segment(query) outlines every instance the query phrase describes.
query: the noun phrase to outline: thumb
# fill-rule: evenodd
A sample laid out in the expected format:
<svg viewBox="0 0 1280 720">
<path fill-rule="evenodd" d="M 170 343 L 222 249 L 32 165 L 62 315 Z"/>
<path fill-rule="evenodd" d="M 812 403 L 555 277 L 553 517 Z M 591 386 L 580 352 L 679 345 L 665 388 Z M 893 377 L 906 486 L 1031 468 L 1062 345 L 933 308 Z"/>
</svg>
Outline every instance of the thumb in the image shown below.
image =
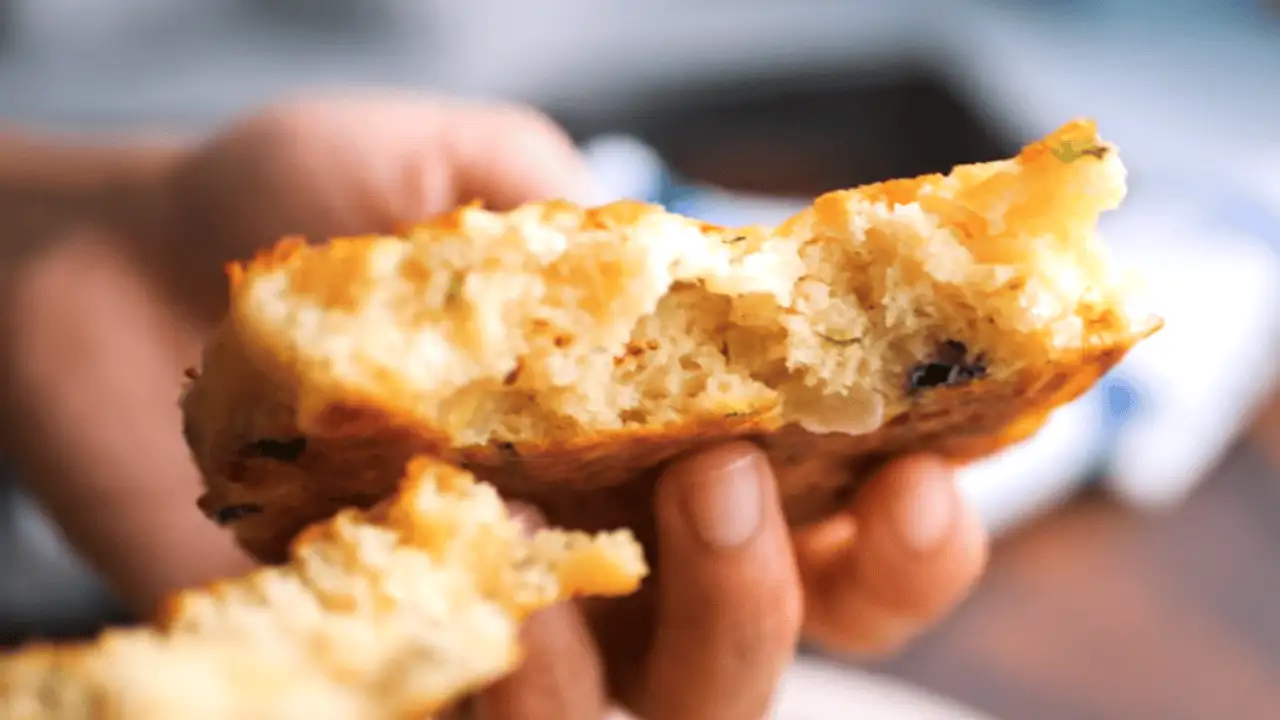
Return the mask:
<svg viewBox="0 0 1280 720">
<path fill-rule="evenodd" d="M 656 633 L 640 689 L 630 700 L 638 715 L 667 720 L 756 720 L 766 715 L 776 684 L 795 651 L 802 610 L 801 592 L 787 528 L 778 499 L 774 477 L 765 455 L 751 444 L 735 443 L 700 454 L 674 466 L 659 481 L 656 497 L 659 584 Z"/>
</svg>

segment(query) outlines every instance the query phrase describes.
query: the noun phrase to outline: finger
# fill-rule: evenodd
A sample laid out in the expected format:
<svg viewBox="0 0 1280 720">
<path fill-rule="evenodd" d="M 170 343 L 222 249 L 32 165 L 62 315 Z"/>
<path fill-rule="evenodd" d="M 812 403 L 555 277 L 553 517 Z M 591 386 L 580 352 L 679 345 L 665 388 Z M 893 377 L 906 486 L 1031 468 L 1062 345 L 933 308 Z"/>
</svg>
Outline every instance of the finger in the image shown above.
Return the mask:
<svg viewBox="0 0 1280 720">
<path fill-rule="evenodd" d="M 461 106 L 450 107 L 444 115 L 442 145 L 456 203 L 480 198 L 493 207 L 506 208 L 530 201 L 552 199 L 565 199 L 588 205 L 600 202 L 602 193 L 585 160 L 567 133 L 550 118 L 530 108 L 517 106 Z"/>
<path fill-rule="evenodd" d="M 595 648 L 584 620 L 573 603 L 563 603 L 539 612 L 527 620 L 521 632 L 524 659 L 516 670 L 480 694 L 475 702 L 477 720 L 597 720 L 603 716 L 607 705 L 602 669 L 595 655 Z"/>
<path fill-rule="evenodd" d="M 225 309 L 225 279 L 219 270 L 229 261 L 242 258 L 286 235 L 301 234 L 314 239 L 395 231 L 477 199 L 494 208 L 508 208 L 528 201 L 558 198 L 593 204 L 600 195 L 585 160 L 561 127 L 533 109 L 488 103 L 451 101 L 418 94 L 350 92 L 339 98 L 302 100 L 276 105 L 234 126 L 182 162 L 169 177 L 166 194 L 181 228 L 173 230 L 187 242 L 162 242 L 152 251 L 169 265 L 185 269 L 183 288 L 166 288 L 202 318 L 212 323 Z"/>
<path fill-rule="evenodd" d="M 279 175 L 265 179 L 306 187 L 313 203 L 330 211 L 339 228 L 331 232 L 368 232 L 383 224 L 418 221 L 474 199 L 502 209 L 530 201 L 561 198 L 583 203 L 595 202 L 600 192 L 584 158 L 563 128 L 533 107 L 385 92 L 381 93 L 348 93 L 339 98 L 304 101 L 276 106 L 234 129 L 218 143 L 222 153 L 242 167 L 245 154 L 273 150 Z"/>
<path fill-rule="evenodd" d="M 474 703 L 476 720 L 598 720 L 604 716 L 607 702 L 603 672 L 587 625 L 574 603 L 566 602 L 540 611 L 527 620 L 521 631 L 524 658 L 516 670 L 478 695 Z M 531 528 L 542 525 L 536 511 L 520 505 L 519 516 Z"/>
<path fill-rule="evenodd" d="M 924 456 L 894 462 L 877 475 L 858 496 L 851 513 L 796 535 L 795 540 L 806 592 L 806 638 L 835 651 L 876 654 L 894 650 L 937 621 L 964 598 L 982 572 L 987 558 L 987 538 L 979 517 L 957 488 L 953 469 L 942 461 Z"/>
<path fill-rule="evenodd" d="M 626 694 L 631 707 L 642 717 L 669 720 L 760 720 L 767 712 L 775 686 L 795 650 L 802 608 L 796 567 L 772 471 L 763 452 L 748 444 L 735 443 L 697 455 L 670 468 L 659 481 L 655 499 L 658 531 L 658 588 L 657 627 L 641 683 Z"/>
<path fill-rule="evenodd" d="M 452 100 L 415 94 L 379 93 L 349 93 L 341 98 L 284 105 L 270 110 L 229 135 L 237 141 L 223 144 L 238 158 L 240 149 L 259 149 L 263 145 L 291 148 L 278 158 L 274 182 L 285 181 L 308 188 L 304 195 L 326 210 L 324 221 L 335 225 L 329 232 L 357 233 L 393 229 L 395 225 L 416 222 L 476 199 L 501 210 L 535 200 L 564 199 L 591 204 L 601 195 L 587 162 L 564 129 L 543 113 L 521 105 Z M 332 167 L 343 167 L 342 174 L 334 174 Z"/>
<path fill-rule="evenodd" d="M 79 236 L 32 263 L 7 299 L 9 308 L 21 309 L 9 318 L 3 385 L 8 390 L 5 405 L 21 469 L 33 492 L 72 543 L 138 613 L 148 614 L 161 597 L 173 590 L 244 570 L 252 564 L 233 544 L 230 535 L 207 521 L 195 507 L 200 488 L 199 476 L 182 441 L 176 401 L 181 374 L 176 337 L 166 337 L 161 313 L 129 269 L 92 237 Z"/>
</svg>

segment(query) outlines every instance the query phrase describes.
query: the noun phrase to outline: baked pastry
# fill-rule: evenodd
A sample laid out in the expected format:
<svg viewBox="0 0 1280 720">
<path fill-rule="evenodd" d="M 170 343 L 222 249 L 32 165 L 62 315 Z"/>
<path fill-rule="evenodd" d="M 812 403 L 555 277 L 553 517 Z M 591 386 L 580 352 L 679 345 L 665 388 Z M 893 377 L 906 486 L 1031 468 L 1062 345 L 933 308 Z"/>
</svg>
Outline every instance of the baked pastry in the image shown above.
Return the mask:
<svg viewBox="0 0 1280 720">
<path fill-rule="evenodd" d="M 554 524 L 587 528 L 650 525 L 652 483 L 663 464 L 680 453 L 730 438 L 751 438 L 768 451 L 778 472 L 783 503 L 793 524 L 816 520 L 846 505 L 862 478 L 887 457 L 926 450 L 961 460 L 981 456 L 1031 435 L 1053 409 L 1081 394 L 1162 321 L 1137 305 L 1127 277 L 1114 268 L 1096 230 L 1099 215 L 1121 203 L 1126 175 L 1115 148 L 1099 139 L 1091 121 L 1075 121 L 1004 160 L 826 194 L 779 227 L 720 228 L 631 201 L 585 210 L 563 202 L 532 203 L 502 214 L 471 205 L 395 236 L 340 238 L 313 246 L 293 237 L 231 269 L 231 311 L 183 397 L 187 438 L 208 485 L 201 506 L 261 559 L 277 560 L 296 530 L 349 504 L 366 505 L 390 494 L 404 458 L 424 452 L 470 469 L 508 496 L 538 503 Z"/>
<path fill-rule="evenodd" d="M 471 475 L 429 459 L 412 461 L 401 492 L 367 512 L 350 509 L 304 531 L 292 545 L 290 562 L 176 596 L 154 628 L 110 630 L 90 645 L 32 647 L 0 658 L 0 716 L 17 720 L 123 720 L 315 718 L 341 720 L 422 718 L 510 671 L 519 662 L 518 626 L 530 612 L 571 596 L 629 594 L 646 573 L 642 550 L 627 531 L 594 536 L 550 529 L 528 535 L 490 485 L 476 483 Z"/>
</svg>

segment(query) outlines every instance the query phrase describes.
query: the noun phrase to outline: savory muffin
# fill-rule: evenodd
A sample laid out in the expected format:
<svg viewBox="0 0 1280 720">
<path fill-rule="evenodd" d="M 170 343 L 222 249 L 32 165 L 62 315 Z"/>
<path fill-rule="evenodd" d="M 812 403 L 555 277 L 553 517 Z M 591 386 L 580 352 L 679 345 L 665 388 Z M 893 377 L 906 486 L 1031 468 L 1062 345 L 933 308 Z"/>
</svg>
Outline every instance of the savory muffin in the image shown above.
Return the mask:
<svg viewBox="0 0 1280 720">
<path fill-rule="evenodd" d="M 648 526 L 654 475 L 674 455 L 729 438 L 749 438 L 767 450 L 775 463 L 788 516 L 795 524 L 815 520 L 845 505 L 863 477 L 890 455 L 928 450 L 961 460 L 983 455 L 1030 435 L 1053 409 L 1082 393 L 1161 322 L 1134 303 L 1126 278 L 1113 267 L 1097 232 L 1098 217 L 1122 201 L 1126 175 L 1115 148 L 1099 139 L 1092 123 L 1077 120 L 1004 160 L 826 194 L 778 227 L 719 228 L 632 201 L 586 210 L 561 202 L 533 203 L 501 214 L 472 205 L 394 236 L 339 238 L 315 246 L 293 238 L 231 269 L 231 310 L 183 398 L 187 437 L 208 484 L 201 506 L 260 558 L 277 561 L 298 529 L 347 505 L 368 505 L 390 494 L 406 458 L 423 452 L 469 469 L 511 497 L 534 501 L 558 524 L 574 527 Z"/>
</svg>

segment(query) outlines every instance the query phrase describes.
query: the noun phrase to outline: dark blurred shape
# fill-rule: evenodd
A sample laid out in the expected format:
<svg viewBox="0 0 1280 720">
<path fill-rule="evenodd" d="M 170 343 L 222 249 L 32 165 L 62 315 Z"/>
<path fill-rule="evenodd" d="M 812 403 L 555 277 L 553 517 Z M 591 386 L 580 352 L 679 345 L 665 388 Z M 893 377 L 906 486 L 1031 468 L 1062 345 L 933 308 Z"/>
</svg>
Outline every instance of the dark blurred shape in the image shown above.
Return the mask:
<svg viewBox="0 0 1280 720">
<path fill-rule="evenodd" d="M 683 88 L 680 92 L 647 99 L 609 129 L 631 132 L 647 140 L 678 174 L 731 189 L 774 194 L 808 196 L 832 189 L 891 178 L 944 171 L 956 164 L 997 159 L 1016 151 L 1016 144 L 1003 138 L 979 118 L 938 75 L 927 70 L 894 68 L 892 73 L 872 70 L 812 73 L 804 76 Z"/>
<path fill-rule="evenodd" d="M 39 640 L 72 639 L 93 635 L 108 625 L 126 624 L 134 620 L 84 563 L 77 558 L 61 536 L 17 482 L 11 470 L 0 456 L 0 648 Z"/>
<path fill-rule="evenodd" d="M 303 34 L 362 35 L 386 29 L 394 24 L 394 14 L 385 0 L 238 0 L 240 7 L 244 14 L 278 27 Z"/>
<path fill-rule="evenodd" d="M 15 13 L 13 0 L 0 0 L 0 54 L 2 54 L 12 46 L 16 30 L 15 25 Z"/>
</svg>

